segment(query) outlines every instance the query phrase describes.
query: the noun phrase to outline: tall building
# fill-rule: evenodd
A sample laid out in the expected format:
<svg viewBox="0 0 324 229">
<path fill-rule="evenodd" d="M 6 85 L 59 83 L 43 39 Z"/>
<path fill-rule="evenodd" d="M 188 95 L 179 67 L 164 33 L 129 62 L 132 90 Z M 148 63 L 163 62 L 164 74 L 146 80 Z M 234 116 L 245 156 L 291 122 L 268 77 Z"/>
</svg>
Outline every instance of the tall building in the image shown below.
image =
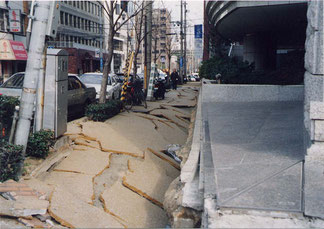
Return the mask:
<svg viewBox="0 0 324 229">
<path fill-rule="evenodd" d="M 168 67 L 169 58 L 167 57 L 168 41 L 168 36 L 171 32 L 171 18 L 170 11 L 165 8 L 160 8 L 158 9 L 153 9 L 152 18 L 152 54 L 151 52 L 152 59 L 152 63 L 156 63 L 159 69 L 164 69 Z M 144 71 L 144 45 L 143 43 L 141 49 L 137 57 L 137 61 L 139 70 L 138 72 Z"/>
<path fill-rule="evenodd" d="M 100 57 L 101 53 L 105 53 L 103 49 L 104 32 L 103 30 L 104 26 L 103 19 L 103 5 L 98 1 L 65 1 L 61 1 L 61 7 L 59 24 L 56 39 L 48 42 L 48 47 L 59 48 L 63 48 L 67 50 L 69 54 L 69 73 L 76 73 L 91 72 L 93 71 L 100 70 Z"/>
</svg>

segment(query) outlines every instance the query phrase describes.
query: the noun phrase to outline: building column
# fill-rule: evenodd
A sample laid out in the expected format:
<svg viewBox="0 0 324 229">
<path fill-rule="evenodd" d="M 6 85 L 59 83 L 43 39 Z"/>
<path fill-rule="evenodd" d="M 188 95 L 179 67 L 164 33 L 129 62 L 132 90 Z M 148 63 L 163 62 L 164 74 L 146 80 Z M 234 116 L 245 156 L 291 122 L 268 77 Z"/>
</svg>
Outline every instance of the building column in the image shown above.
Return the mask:
<svg viewBox="0 0 324 229">
<path fill-rule="evenodd" d="M 264 34 L 263 35 L 257 34 L 248 34 L 244 36 L 243 55 L 243 59 L 244 61 L 248 61 L 250 63 L 255 63 L 255 70 L 259 71 L 260 70 L 274 70 L 276 66 L 276 40 L 269 34 L 270 35 Z"/>
<path fill-rule="evenodd" d="M 304 188 L 305 198 L 305 214 L 309 216 L 324 218 L 324 95 L 324 89 L 323 85 L 324 81 L 323 48 L 323 0 L 310 0 L 308 7 L 307 16 L 308 22 L 305 46 L 306 51 L 305 56 L 305 68 L 306 70 L 304 78 L 305 89 L 304 106 L 305 143 L 306 156 L 305 159 L 305 184 Z"/>
</svg>

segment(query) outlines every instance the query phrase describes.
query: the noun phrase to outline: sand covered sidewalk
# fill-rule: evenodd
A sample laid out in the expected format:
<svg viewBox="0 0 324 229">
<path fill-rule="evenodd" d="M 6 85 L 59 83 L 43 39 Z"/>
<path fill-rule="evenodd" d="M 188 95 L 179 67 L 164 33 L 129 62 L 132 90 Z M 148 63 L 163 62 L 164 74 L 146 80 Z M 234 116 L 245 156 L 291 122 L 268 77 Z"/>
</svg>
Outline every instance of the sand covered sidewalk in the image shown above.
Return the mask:
<svg viewBox="0 0 324 229">
<path fill-rule="evenodd" d="M 130 112 L 124 112 L 104 122 L 85 121 L 84 119 L 74 121 L 68 124 L 68 130 L 66 134 L 72 141 L 72 149 L 60 160 L 54 164 L 46 171 L 33 178 L 23 181 L 30 187 L 42 193 L 47 193 L 46 199 L 49 201 L 48 212 L 56 227 L 59 226 L 85 228 L 118 228 L 122 227 L 141 228 L 162 228 L 168 225 L 168 220 L 163 208 L 164 194 L 170 183 L 180 174 L 180 166 L 175 160 L 161 152 L 170 144 L 184 145 L 187 139 L 190 120 L 196 104 L 198 92 L 196 88 L 183 87 L 175 91 L 171 91 L 166 94 L 166 99 L 148 103 L 147 109 L 140 106 L 136 107 Z"/>
</svg>

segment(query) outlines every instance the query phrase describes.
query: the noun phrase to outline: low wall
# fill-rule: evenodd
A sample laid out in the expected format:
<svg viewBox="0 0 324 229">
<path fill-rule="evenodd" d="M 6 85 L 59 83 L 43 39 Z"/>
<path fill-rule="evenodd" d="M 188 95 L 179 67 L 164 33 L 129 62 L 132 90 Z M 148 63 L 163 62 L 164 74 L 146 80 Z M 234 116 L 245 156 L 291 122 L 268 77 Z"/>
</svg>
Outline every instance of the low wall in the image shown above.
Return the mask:
<svg viewBox="0 0 324 229">
<path fill-rule="evenodd" d="M 247 102 L 270 101 L 304 101 L 304 85 L 279 86 L 281 85 L 243 85 L 215 84 L 211 84 L 207 81 L 203 81 L 202 87 L 203 101 L 206 102 Z"/>
</svg>

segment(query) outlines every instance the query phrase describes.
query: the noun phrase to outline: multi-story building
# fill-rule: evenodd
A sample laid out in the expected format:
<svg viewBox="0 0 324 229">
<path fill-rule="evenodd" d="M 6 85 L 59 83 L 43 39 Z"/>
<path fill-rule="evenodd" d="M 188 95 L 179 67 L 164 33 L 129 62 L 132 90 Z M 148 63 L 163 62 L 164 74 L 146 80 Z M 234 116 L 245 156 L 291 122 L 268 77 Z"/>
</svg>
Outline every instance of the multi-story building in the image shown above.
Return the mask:
<svg viewBox="0 0 324 229">
<path fill-rule="evenodd" d="M 69 52 L 69 73 L 80 73 L 100 70 L 100 54 L 105 53 L 103 49 L 104 34 L 103 27 L 104 29 L 103 16 L 103 7 L 101 3 L 97 1 L 61 1 L 61 7 L 59 23 L 56 39 L 48 42 L 48 47 L 63 48 Z"/>
<path fill-rule="evenodd" d="M 107 54 L 109 25 L 109 21 L 104 9 L 105 5 L 104 1 L 82 1 L 80 0 L 72 1 L 62 0 L 61 5 L 60 20 L 56 40 L 47 42 L 50 47 L 63 48 L 69 52 L 69 73 L 78 73 L 98 71 L 102 70 L 104 60 Z M 112 72 L 121 72 L 125 58 L 126 45 L 126 25 L 116 33 L 114 39 L 114 52 L 111 67 Z M 121 13 L 120 2 L 117 2 L 114 13 L 116 18 Z M 120 19 L 120 24 L 124 20 L 125 16 Z M 100 61 L 101 57 L 103 57 L 103 61 Z"/>
<path fill-rule="evenodd" d="M 152 59 L 152 63 L 156 63 L 159 69 L 164 69 L 168 67 L 169 60 L 167 56 L 168 42 L 168 36 L 171 32 L 171 16 L 169 11 L 165 8 L 160 8 L 158 9 L 154 9 L 152 15 L 153 19 L 152 28 L 152 51 L 151 55 Z M 137 57 L 137 61 L 140 71 L 144 71 L 144 43 Z"/>
<path fill-rule="evenodd" d="M 16 72 L 24 71 L 26 66 L 27 54 L 25 49 L 26 45 L 26 30 L 28 22 L 27 15 L 29 14 L 30 2 L 26 1 L 0 1 L 0 83 L 4 81 L 11 75 Z"/>
</svg>

